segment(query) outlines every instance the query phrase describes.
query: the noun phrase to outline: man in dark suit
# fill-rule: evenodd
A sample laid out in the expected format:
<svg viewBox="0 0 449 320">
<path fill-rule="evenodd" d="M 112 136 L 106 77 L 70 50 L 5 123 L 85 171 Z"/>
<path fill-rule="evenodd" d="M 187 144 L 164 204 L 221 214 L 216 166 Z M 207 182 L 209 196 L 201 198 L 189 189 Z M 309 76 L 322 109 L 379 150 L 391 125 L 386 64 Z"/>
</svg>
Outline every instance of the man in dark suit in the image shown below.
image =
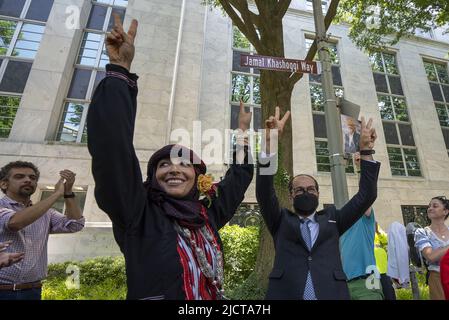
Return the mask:
<svg viewBox="0 0 449 320">
<path fill-rule="evenodd" d="M 350 117 L 346 117 L 345 120 L 346 122 L 347 132 L 344 133 L 344 152 L 347 153 L 352 153 L 350 154 L 357 153 L 360 140 L 360 135 L 357 131 L 357 126 L 354 119 Z"/>
<path fill-rule="evenodd" d="M 380 164 L 374 161 L 372 157 L 374 142 L 377 137 L 370 118 L 367 124 L 362 116 L 362 124 L 360 142 L 360 147 L 362 155 L 361 168 L 361 175 L 358 193 L 340 210 L 333 206 L 317 212 L 319 193 L 319 186 L 317 181 L 311 176 L 304 174 L 295 176 L 291 181 L 289 187 L 293 210 L 280 207 L 273 185 L 273 175 L 264 173 L 264 167 L 272 167 L 277 158 L 276 154 L 270 154 L 270 134 L 267 133 L 265 154 L 261 153 L 256 184 L 256 196 L 265 222 L 273 238 L 275 247 L 275 257 L 274 266 L 269 278 L 269 284 L 266 299 L 302 299 L 306 300 L 345 299 L 350 298 L 345 275 L 342 266 L 339 248 L 339 237 L 355 223 L 373 203 L 377 196 L 377 181 Z M 289 115 L 285 115 L 281 121 L 279 117 L 279 109 L 276 107 L 276 115 L 269 118 L 266 122 L 266 130 L 275 129 L 281 134 Z"/>
</svg>

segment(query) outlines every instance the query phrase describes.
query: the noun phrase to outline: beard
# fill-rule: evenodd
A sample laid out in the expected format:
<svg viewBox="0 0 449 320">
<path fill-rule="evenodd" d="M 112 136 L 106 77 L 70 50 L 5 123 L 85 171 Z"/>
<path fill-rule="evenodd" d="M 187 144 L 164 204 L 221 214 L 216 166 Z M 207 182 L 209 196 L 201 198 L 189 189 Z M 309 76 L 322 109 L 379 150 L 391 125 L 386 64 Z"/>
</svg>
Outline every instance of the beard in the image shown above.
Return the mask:
<svg viewBox="0 0 449 320">
<path fill-rule="evenodd" d="M 35 192 L 36 188 L 37 187 L 29 186 L 21 186 L 19 190 L 19 195 L 28 197 L 29 196 L 30 196 Z"/>
</svg>

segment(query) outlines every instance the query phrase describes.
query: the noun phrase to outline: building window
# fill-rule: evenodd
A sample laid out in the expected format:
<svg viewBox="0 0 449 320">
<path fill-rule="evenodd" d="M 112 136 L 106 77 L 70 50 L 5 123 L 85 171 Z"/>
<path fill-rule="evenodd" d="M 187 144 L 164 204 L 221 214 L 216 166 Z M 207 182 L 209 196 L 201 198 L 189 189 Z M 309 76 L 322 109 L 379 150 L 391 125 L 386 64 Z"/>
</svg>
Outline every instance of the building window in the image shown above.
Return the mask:
<svg viewBox="0 0 449 320">
<path fill-rule="evenodd" d="M 448 72 L 447 65 L 428 61 L 424 61 L 424 65 L 428 79 L 439 121 L 442 131 L 447 151 L 449 156 L 449 76 Z"/>
<path fill-rule="evenodd" d="M 236 26 L 233 26 L 233 43 L 232 47 L 233 53 L 233 59 L 231 77 L 231 85 L 230 102 L 231 114 L 230 129 L 238 129 L 238 119 L 240 107 L 240 98 L 244 102 L 245 110 L 252 113 L 253 118 L 251 122 L 250 131 L 254 133 L 254 142 L 257 146 L 253 149 L 254 157 L 259 148 L 261 135 L 258 133 L 261 128 L 262 118 L 261 108 L 260 81 L 259 70 L 254 68 L 240 67 L 240 58 L 241 54 L 256 54 L 255 50 L 249 41 L 239 30 Z M 233 133 L 230 139 L 232 151 L 235 143 L 235 136 Z"/>
<path fill-rule="evenodd" d="M 328 7 L 329 1 L 321 1 L 323 14 L 326 14 Z M 307 10 L 313 11 L 313 0 L 306 0 L 306 6 Z"/>
<path fill-rule="evenodd" d="M 45 25 L 7 20 L 0 20 L 0 32 L 2 40 L 0 44 L 0 54 L 11 57 L 14 57 L 30 59 L 34 59 L 38 50 L 45 29 Z"/>
<path fill-rule="evenodd" d="M 426 30 L 419 28 L 418 27 L 415 31 L 415 35 L 419 37 L 422 37 L 431 39 L 435 39 L 435 35 L 432 29 Z M 429 27 L 431 27 L 430 25 Z"/>
<path fill-rule="evenodd" d="M 109 60 L 106 50 L 105 43 L 106 34 L 112 29 L 114 21 L 112 13 L 117 13 L 123 21 L 125 14 L 128 1 L 120 0 L 98 0 L 92 2 L 92 6 L 87 24 L 83 34 L 77 57 L 75 62 L 73 75 L 65 101 L 60 121 L 56 135 L 56 140 L 62 142 L 83 143 L 87 143 L 87 132 L 86 119 L 89 104 L 96 87 L 106 74 L 105 67 Z"/>
<path fill-rule="evenodd" d="M 75 195 L 75 199 L 80 207 L 82 212 L 83 212 L 85 204 L 87 192 L 87 187 L 74 187 L 73 191 Z M 53 208 L 59 212 L 65 214 L 65 209 L 66 211 L 64 198 L 61 197 L 54 203 Z M 50 196 L 54 193 L 54 187 L 52 186 L 48 186 L 43 190 L 41 192 L 40 201 L 44 200 Z"/>
<path fill-rule="evenodd" d="M 330 172 L 331 168 L 329 156 L 328 143 L 325 116 L 325 103 L 321 80 L 321 75 L 317 75 L 309 74 L 309 80 L 310 94 L 311 98 L 314 129 L 315 145 L 316 159 L 318 171 L 325 172 Z M 336 43 L 332 43 L 330 46 L 330 50 L 332 66 L 332 73 L 335 92 L 336 96 L 343 97 L 344 93 L 344 89 L 342 85 L 342 80 L 340 70 L 340 64 L 337 47 Z M 349 159 L 347 162 L 346 173 L 354 173 L 353 159 Z M 314 40 L 310 38 L 306 38 L 306 49 L 309 50 Z M 313 59 L 317 61 L 317 56 Z"/>
<path fill-rule="evenodd" d="M 32 65 L 40 45 L 45 28 L 46 22 L 50 13 L 53 4 L 53 0 L 4 0 L 0 2 L 0 138 L 8 138 L 19 106 L 22 94 L 25 88 Z"/>
<path fill-rule="evenodd" d="M 229 225 L 239 225 L 240 227 L 259 226 L 262 221 L 262 217 L 261 217 L 259 205 L 254 203 L 242 203 L 238 208 L 235 213 L 233 217 L 229 222 Z"/>
<path fill-rule="evenodd" d="M 8 137 L 13 124 L 16 113 L 20 103 L 20 97 L 8 96 L 0 96 L 0 138 L 6 138 Z"/>
<path fill-rule="evenodd" d="M 369 56 L 378 98 L 378 105 L 382 120 L 392 174 L 395 176 L 421 176 L 420 164 L 418 159 L 418 155 L 414 140 L 411 123 L 408 112 L 406 99 L 403 92 L 400 76 L 395 55 L 384 52 L 378 52 Z"/>
<path fill-rule="evenodd" d="M 427 210 L 428 206 L 416 206 L 403 205 L 401 208 L 404 222 L 404 226 L 411 222 L 415 222 L 417 223 L 423 227 L 427 226 L 431 224 L 431 222 L 427 215 Z"/>
</svg>

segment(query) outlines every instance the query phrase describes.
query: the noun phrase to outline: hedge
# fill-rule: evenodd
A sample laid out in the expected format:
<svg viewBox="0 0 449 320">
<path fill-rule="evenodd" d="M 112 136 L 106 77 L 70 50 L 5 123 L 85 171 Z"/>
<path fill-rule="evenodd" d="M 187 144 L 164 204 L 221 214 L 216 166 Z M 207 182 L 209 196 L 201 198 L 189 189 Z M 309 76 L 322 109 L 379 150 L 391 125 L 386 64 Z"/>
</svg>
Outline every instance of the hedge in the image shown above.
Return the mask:
<svg viewBox="0 0 449 320">
<path fill-rule="evenodd" d="M 42 297 L 45 300 L 116 300 L 125 299 L 127 290 L 126 285 L 125 265 L 123 257 L 103 257 L 79 262 L 69 262 L 53 264 L 49 265 L 48 278 L 44 281 Z M 224 268 L 225 276 L 225 283 L 224 285 L 226 292 L 230 292 L 244 282 L 254 269 L 257 253 L 259 232 L 257 227 L 242 228 L 236 225 L 224 227 L 220 232 L 223 243 L 223 247 L 225 254 L 225 264 Z M 69 277 L 65 270 L 71 265 L 79 268 L 79 289 L 72 289 L 67 286 L 66 282 Z"/>
<path fill-rule="evenodd" d="M 45 300 L 118 300 L 125 299 L 127 290 L 126 285 L 125 266 L 123 257 L 102 257 L 80 262 L 68 262 L 49 265 L 48 277 L 44 282 L 42 298 Z M 225 275 L 225 294 L 228 298 L 236 300 L 256 300 L 264 298 L 265 293 L 257 281 L 254 270 L 257 254 L 259 238 L 259 227 L 242 228 L 234 225 L 225 227 L 220 231 L 225 255 L 225 265 L 224 269 Z M 80 271 L 80 289 L 69 289 L 66 284 L 68 277 L 66 270 L 69 265 L 76 265 Z M 428 287 L 425 283 L 425 275 L 418 275 L 421 299 L 429 299 Z M 411 289 L 397 289 L 396 294 L 398 300 L 412 300 L 412 295 Z"/>
</svg>

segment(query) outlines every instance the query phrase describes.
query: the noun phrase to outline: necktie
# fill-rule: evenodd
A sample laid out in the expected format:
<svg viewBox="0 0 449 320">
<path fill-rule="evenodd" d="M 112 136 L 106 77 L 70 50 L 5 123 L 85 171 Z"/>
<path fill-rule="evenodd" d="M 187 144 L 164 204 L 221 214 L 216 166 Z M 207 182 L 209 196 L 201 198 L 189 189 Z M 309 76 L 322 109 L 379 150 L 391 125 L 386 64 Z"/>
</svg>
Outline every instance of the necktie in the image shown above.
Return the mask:
<svg viewBox="0 0 449 320">
<path fill-rule="evenodd" d="M 302 236 L 304 240 L 309 251 L 311 250 L 312 246 L 311 233 L 309 227 L 310 222 L 311 224 L 311 219 L 302 219 L 300 225 Z M 308 273 L 305 286 L 303 297 L 304 300 L 317 300 L 314 289 L 311 274 L 309 269 Z"/>
</svg>

